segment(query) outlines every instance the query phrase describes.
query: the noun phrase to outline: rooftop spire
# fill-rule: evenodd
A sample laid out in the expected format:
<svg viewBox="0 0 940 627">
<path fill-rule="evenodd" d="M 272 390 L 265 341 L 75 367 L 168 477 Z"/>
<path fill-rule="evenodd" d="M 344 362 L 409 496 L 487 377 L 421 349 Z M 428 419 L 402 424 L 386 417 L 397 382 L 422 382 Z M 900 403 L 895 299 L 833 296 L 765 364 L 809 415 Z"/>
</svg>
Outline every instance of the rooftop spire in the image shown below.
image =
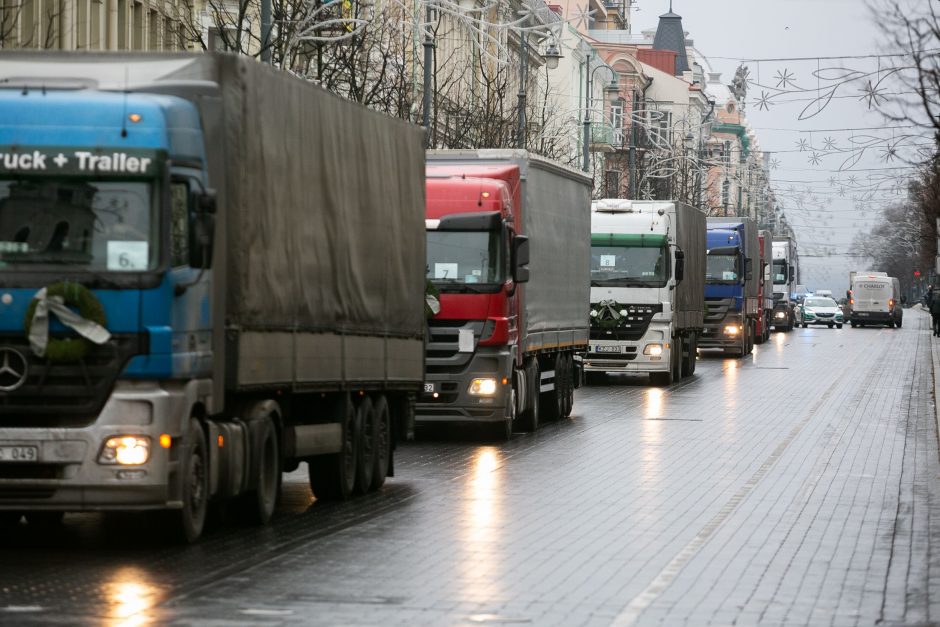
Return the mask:
<svg viewBox="0 0 940 627">
<path fill-rule="evenodd" d="M 658 26 L 653 45 L 653 50 L 665 50 L 677 52 L 675 74 L 679 76 L 684 72 L 690 70 L 686 48 L 685 34 L 681 17 L 673 12 L 673 2 L 670 0 L 670 9 L 668 13 L 660 16 Z"/>
</svg>

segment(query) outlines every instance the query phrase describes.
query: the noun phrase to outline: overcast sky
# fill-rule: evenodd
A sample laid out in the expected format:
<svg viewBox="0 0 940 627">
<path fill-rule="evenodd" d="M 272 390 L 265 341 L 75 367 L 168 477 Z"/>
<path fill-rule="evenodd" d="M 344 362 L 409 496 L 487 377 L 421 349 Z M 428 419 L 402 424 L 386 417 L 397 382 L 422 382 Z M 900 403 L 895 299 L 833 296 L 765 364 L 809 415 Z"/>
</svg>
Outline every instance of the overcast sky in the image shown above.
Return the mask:
<svg viewBox="0 0 940 627">
<path fill-rule="evenodd" d="M 886 203 L 901 198 L 894 187 L 902 164 L 886 152 L 887 146 L 915 146 L 924 139 L 903 137 L 920 131 L 891 127 L 864 94 L 869 80 L 876 84 L 901 60 L 894 58 L 819 59 L 823 57 L 876 56 L 889 51 L 887 39 L 872 17 L 865 0 L 674 0 L 673 5 L 695 45 L 728 84 L 744 58 L 752 80 L 747 99 L 747 115 L 758 136 L 761 149 L 772 152 L 777 166 L 771 174 L 787 216 L 796 231 L 802 254 L 802 281 L 810 288 L 845 292 L 848 272 L 863 263 L 849 257 L 856 232 L 869 229 Z M 655 28 L 659 15 L 669 10 L 669 0 L 640 0 L 633 16 L 633 32 Z M 835 80 L 845 75 L 845 69 L 859 72 L 853 81 Z M 833 100 L 813 102 L 835 88 Z M 849 148 L 873 142 L 863 153 Z M 763 106 L 759 101 L 765 93 L 769 97 Z M 875 192 L 867 203 L 864 198 L 869 191 Z M 813 75 L 821 69 L 821 80 Z M 881 87 L 888 87 L 890 76 Z"/>
</svg>

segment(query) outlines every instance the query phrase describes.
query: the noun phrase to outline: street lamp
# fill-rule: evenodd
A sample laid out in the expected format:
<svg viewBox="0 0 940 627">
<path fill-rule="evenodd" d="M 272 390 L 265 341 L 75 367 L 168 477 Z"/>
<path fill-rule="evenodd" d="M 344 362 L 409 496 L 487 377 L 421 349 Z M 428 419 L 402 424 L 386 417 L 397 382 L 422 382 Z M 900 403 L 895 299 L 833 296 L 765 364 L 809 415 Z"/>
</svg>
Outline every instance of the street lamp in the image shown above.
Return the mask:
<svg viewBox="0 0 940 627">
<path fill-rule="evenodd" d="M 583 169 L 586 173 L 590 171 L 590 128 L 591 122 L 590 118 L 591 104 L 591 86 L 594 75 L 599 69 L 606 69 L 611 72 L 611 81 L 605 86 L 604 90 L 612 102 L 618 98 L 620 89 L 618 73 L 609 66 L 605 64 L 599 65 L 591 71 L 590 66 L 591 55 L 589 53 L 586 58 L 586 74 L 585 88 L 586 100 L 585 115 L 583 123 Z"/>
<path fill-rule="evenodd" d="M 517 138 L 517 148 L 526 149 L 526 115 L 525 111 L 527 95 L 526 90 L 528 59 L 528 33 L 523 30 L 519 33 L 521 41 L 520 67 L 518 99 Z M 548 46 L 545 52 L 539 56 L 545 61 L 547 69 L 556 69 L 563 55 L 553 40 Z"/>
</svg>

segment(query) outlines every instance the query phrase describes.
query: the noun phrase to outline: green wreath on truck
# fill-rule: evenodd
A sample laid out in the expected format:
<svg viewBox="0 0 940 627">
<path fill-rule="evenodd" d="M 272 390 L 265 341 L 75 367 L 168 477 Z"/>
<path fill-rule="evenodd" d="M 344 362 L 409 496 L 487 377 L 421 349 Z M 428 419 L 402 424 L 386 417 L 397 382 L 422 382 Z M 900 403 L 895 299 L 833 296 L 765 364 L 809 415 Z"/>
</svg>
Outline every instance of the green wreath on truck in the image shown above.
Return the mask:
<svg viewBox="0 0 940 627">
<path fill-rule="evenodd" d="M 75 283 L 59 282 L 46 287 L 46 298 L 50 299 L 57 296 L 62 298 L 63 304 L 78 311 L 79 315 L 87 320 L 94 322 L 102 327 L 106 327 L 106 318 L 103 306 L 93 293 L 85 286 Z M 46 350 L 45 356 L 48 361 L 64 363 L 82 361 L 92 346 L 92 342 L 83 337 L 79 336 L 74 338 L 50 338 Z M 24 323 L 26 335 L 29 339 L 38 300 L 34 298 L 31 302 L 27 310 Z"/>
</svg>

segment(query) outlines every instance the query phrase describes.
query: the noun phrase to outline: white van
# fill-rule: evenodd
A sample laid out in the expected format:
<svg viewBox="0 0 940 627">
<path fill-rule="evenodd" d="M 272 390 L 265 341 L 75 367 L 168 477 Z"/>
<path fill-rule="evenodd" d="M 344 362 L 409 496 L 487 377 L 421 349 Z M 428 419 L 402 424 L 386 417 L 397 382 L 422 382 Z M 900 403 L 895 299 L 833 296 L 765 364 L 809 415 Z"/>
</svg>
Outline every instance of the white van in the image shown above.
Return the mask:
<svg viewBox="0 0 940 627">
<path fill-rule="evenodd" d="M 883 324 L 889 327 L 902 327 L 903 312 L 900 300 L 900 284 L 898 278 L 876 275 L 855 275 L 851 288 L 851 327 L 861 327 L 870 324 Z"/>
</svg>

